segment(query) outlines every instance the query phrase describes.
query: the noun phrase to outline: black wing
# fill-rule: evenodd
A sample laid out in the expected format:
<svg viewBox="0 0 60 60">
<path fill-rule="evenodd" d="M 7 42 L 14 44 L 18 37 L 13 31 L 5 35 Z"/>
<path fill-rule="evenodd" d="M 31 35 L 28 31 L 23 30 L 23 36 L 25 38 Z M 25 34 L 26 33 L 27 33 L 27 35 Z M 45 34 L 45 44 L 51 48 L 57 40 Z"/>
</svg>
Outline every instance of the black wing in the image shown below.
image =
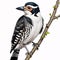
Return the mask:
<svg viewBox="0 0 60 60">
<path fill-rule="evenodd" d="M 10 52 L 11 54 L 12 50 L 14 50 L 17 45 L 19 42 L 20 41 L 25 39 L 29 36 L 30 32 L 30 31 L 32 28 L 32 23 L 31 19 L 25 16 L 23 16 L 20 18 L 19 19 L 16 24 L 13 35 L 11 43 L 12 43 L 12 47 Z"/>
</svg>

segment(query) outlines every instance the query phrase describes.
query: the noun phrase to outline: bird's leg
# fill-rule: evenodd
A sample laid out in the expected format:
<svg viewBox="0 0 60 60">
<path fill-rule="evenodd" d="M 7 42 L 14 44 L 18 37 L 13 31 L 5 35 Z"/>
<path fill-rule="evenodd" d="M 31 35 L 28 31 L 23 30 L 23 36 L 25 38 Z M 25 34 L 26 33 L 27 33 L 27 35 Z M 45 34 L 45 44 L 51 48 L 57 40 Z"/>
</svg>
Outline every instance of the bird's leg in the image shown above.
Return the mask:
<svg viewBox="0 0 60 60">
<path fill-rule="evenodd" d="M 39 44 L 34 42 L 31 43 L 33 43 L 33 47 L 34 46 L 38 45 L 39 47 Z M 38 48 L 37 49 L 38 51 Z"/>
<path fill-rule="evenodd" d="M 26 54 L 29 54 L 29 51 L 27 47 L 25 45 L 25 48 L 27 52 Z"/>
</svg>

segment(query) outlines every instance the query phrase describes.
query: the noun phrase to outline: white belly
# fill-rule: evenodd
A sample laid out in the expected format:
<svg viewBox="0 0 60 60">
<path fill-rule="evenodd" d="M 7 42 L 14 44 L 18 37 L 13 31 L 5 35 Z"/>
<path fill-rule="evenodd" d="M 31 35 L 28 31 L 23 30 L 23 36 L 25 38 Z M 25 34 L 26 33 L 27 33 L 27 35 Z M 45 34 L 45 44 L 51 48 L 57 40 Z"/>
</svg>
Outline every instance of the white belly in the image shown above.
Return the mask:
<svg viewBox="0 0 60 60">
<path fill-rule="evenodd" d="M 36 38 L 40 31 L 42 26 L 42 19 L 40 18 L 40 19 L 39 18 L 37 19 L 37 18 L 33 18 L 34 20 L 33 20 L 33 27 L 32 27 L 32 31 L 30 32 L 30 34 L 26 40 L 24 40 L 24 42 L 22 43 L 26 44 L 34 41 L 33 40 Z M 39 20 L 38 20 L 39 19 Z M 36 21 L 35 21 L 36 20 Z"/>
</svg>

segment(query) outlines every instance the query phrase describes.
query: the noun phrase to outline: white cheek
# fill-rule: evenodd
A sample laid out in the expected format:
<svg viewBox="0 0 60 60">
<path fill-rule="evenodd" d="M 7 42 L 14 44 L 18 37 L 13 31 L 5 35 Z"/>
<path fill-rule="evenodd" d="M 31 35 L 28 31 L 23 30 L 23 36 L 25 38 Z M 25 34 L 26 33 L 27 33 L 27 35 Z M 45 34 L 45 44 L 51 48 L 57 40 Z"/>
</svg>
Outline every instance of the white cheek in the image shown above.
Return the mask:
<svg viewBox="0 0 60 60">
<path fill-rule="evenodd" d="M 27 15 L 31 15 L 32 13 L 28 11 L 25 11 L 23 12 Z"/>
</svg>

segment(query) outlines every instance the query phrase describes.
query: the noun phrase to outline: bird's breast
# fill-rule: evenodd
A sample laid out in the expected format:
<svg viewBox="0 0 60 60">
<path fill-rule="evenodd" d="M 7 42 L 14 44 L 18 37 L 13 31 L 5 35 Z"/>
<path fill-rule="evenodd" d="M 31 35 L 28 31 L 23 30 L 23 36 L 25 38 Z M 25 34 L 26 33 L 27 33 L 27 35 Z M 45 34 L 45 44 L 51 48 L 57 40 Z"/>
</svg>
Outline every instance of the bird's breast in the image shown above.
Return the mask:
<svg viewBox="0 0 60 60">
<path fill-rule="evenodd" d="M 33 41 L 39 33 L 42 26 L 42 19 L 34 18 L 33 16 L 32 21 L 33 24 L 32 29 L 29 36 L 28 37 L 24 42 L 24 44 L 26 44 Z"/>
</svg>

